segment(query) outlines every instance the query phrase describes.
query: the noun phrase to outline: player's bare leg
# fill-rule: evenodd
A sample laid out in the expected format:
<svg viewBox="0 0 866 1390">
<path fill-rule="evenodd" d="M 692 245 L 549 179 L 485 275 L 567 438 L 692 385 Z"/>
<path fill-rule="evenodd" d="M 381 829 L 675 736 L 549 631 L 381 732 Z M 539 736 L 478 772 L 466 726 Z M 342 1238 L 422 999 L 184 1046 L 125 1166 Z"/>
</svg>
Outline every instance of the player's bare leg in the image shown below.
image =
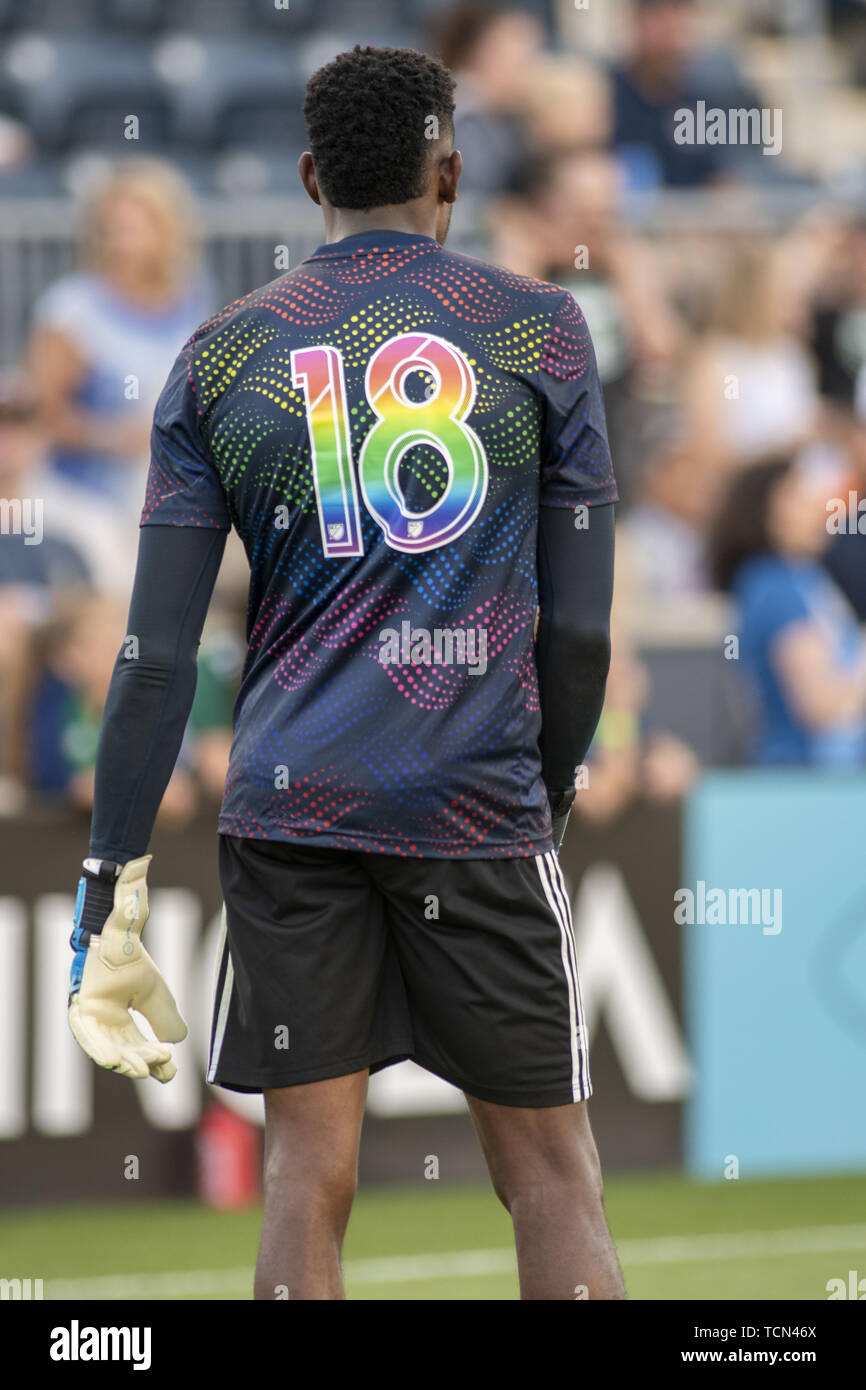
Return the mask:
<svg viewBox="0 0 866 1390">
<path fill-rule="evenodd" d="M 340 1264 L 342 1244 L 357 1186 L 358 1153 L 369 1074 L 365 1071 L 314 1083 L 265 1091 L 264 1214 L 254 1287 L 254 1299 L 340 1300 L 345 1297 Z"/>
<path fill-rule="evenodd" d="M 525 1300 L 572 1300 L 580 1296 L 596 1300 L 620 1300 L 626 1298 L 622 1276 L 604 1212 L 601 1170 L 584 1102 L 549 1108 L 522 1108 L 498 1105 L 466 1096 L 497 1195 L 510 1214 L 514 1226 L 521 1296 Z"/>
</svg>

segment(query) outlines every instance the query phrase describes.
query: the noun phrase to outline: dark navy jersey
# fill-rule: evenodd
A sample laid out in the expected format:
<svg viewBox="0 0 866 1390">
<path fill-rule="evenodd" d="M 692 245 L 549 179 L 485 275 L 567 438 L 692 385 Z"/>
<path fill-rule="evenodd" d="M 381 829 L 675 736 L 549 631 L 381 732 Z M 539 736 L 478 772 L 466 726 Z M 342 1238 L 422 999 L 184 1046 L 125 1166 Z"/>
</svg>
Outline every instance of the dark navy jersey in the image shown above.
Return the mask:
<svg viewBox="0 0 866 1390">
<path fill-rule="evenodd" d="M 579 527 L 586 507 L 617 500 L 590 334 L 570 293 L 448 251 L 430 237 L 372 231 L 323 247 L 293 270 L 215 315 L 196 332 L 180 354 L 157 406 L 143 524 L 237 529 L 249 561 L 248 653 L 235 712 L 233 745 L 219 825 L 221 833 L 417 857 L 517 857 L 551 850 L 551 822 L 539 757 L 539 697 L 533 646 L 537 603 L 536 539 L 539 504 L 572 509 Z"/>
</svg>

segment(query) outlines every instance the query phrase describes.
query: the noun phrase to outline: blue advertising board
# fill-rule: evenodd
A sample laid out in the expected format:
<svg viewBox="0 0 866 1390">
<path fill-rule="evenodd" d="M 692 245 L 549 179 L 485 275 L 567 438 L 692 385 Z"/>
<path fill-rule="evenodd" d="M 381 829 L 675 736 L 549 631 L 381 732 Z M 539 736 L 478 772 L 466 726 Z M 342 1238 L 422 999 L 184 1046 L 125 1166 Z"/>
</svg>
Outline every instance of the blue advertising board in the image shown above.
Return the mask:
<svg viewBox="0 0 866 1390">
<path fill-rule="evenodd" d="M 685 1164 L 697 1176 L 719 1179 L 736 1164 L 740 1176 L 862 1169 L 866 1164 L 866 778 L 860 775 L 743 770 L 707 774 L 685 806 L 683 883 L 673 909 L 684 930 L 686 1021 L 696 1082 L 686 1110 Z"/>
</svg>

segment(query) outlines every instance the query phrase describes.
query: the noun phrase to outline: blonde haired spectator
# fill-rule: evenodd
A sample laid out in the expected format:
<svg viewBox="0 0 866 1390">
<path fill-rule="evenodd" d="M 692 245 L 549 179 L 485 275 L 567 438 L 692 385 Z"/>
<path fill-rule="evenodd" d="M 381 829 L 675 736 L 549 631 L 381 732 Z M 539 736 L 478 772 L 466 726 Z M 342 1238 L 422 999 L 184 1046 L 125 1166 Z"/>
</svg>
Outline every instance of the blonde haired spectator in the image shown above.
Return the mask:
<svg viewBox="0 0 866 1390">
<path fill-rule="evenodd" d="M 739 246 L 721 279 L 708 330 L 691 357 L 684 400 L 688 432 L 695 455 L 707 465 L 724 469 L 746 465 L 769 455 L 798 449 L 816 438 L 821 420 L 821 404 L 814 361 L 805 343 L 807 305 L 789 246 L 761 243 Z"/>
<path fill-rule="evenodd" d="M 544 53 L 529 65 L 530 81 L 526 99 L 526 114 L 530 136 L 538 151 L 547 154 L 606 147 L 610 140 L 612 121 L 610 82 L 606 74 L 596 66 L 572 55 Z"/>
<path fill-rule="evenodd" d="M 81 268 L 52 284 L 36 303 L 29 365 L 50 449 L 49 468 L 77 487 L 103 495 L 131 516 L 140 508 L 153 407 L 179 349 L 210 310 L 210 295 L 199 271 L 194 200 L 177 171 L 159 161 L 144 159 L 118 165 L 90 198 L 84 210 Z"/>
</svg>

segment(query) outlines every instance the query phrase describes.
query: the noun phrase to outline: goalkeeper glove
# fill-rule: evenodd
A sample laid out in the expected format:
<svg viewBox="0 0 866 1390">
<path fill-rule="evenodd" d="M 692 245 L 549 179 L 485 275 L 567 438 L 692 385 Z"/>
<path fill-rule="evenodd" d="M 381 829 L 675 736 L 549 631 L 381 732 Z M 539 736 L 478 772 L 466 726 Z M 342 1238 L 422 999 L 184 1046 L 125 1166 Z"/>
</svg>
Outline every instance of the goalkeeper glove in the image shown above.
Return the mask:
<svg viewBox="0 0 866 1390">
<path fill-rule="evenodd" d="M 169 988 L 141 942 L 141 931 L 148 917 L 146 874 L 151 855 L 120 865 L 108 861 L 87 859 L 78 889 L 73 931 L 69 941 L 74 951 L 68 1002 L 69 1027 L 81 1047 L 98 1065 L 136 1079 L 150 1075 L 165 1083 L 177 1073 L 169 1048 L 161 1044 L 181 1041 L 188 1033 Z M 141 1033 L 129 1011 L 134 1008 L 148 1020 L 160 1042 L 152 1042 Z"/>
</svg>

